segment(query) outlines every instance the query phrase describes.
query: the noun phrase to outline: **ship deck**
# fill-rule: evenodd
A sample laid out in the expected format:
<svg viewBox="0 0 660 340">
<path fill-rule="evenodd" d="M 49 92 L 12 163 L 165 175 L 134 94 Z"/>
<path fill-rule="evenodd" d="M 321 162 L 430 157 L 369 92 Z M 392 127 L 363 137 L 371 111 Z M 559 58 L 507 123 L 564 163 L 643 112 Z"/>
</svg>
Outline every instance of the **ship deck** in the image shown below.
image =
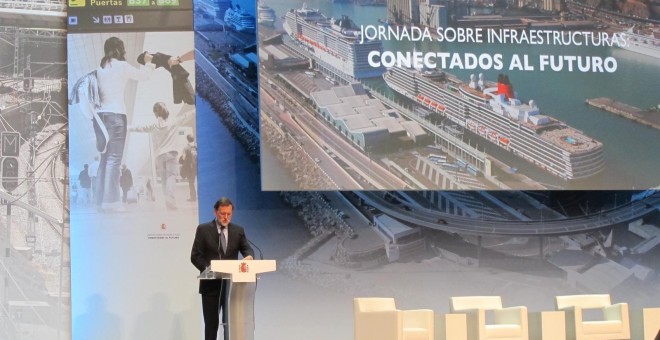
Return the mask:
<svg viewBox="0 0 660 340">
<path fill-rule="evenodd" d="M 469 84 L 465 84 L 465 83 L 460 86 L 463 91 L 473 96 L 479 97 L 481 99 L 485 101 L 489 100 L 492 98 L 481 91 L 476 89 L 470 88 Z"/>
<path fill-rule="evenodd" d="M 567 127 L 562 127 L 562 128 L 547 130 L 540 133 L 541 137 L 551 142 L 559 147 L 572 153 L 577 153 L 588 152 L 602 147 L 602 143 L 581 133 L 573 128 Z"/>
</svg>

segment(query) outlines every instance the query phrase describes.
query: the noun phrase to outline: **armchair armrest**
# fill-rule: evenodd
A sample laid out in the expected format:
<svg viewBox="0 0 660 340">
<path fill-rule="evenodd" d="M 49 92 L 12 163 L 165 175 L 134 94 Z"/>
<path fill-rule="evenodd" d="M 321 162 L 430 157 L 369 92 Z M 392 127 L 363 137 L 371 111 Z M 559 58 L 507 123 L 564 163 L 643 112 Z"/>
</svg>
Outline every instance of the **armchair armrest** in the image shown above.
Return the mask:
<svg viewBox="0 0 660 340">
<path fill-rule="evenodd" d="M 582 308 L 579 306 L 568 306 L 563 308 L 558 308 L 557 310 L 566 312 L 565 313 L 567 322 L 576 323 L 581 323 L 582 321 Z"/>
<path fill-rule="evenodd" d="M 626 321 L 628 318 L 628 307 L 627 303 L 619 303 L 608 306 L 603 307 L 603 311 L 604 319 L 610 321 Z"/>
<path fill-rule="evenodd" d="M 566 330 L 567 334 L 572 334 L 573 336 L 578 332 L 582 332 L 582 308 L 579 306 L 569 306 L 562 308 L 558 308 L 556 309 L 565 312 L 565 320 Z"/>
<path fill-rule="evenodd" d="M 494 319 L 495 323 L 500 324 L 513 324 L 522 325 L 527 322 L 527 307 L 523 306 L 518 306 L 516 307 L 510 307 L 494 310 Z"/>
<path fill-rule="evenodd" d="M 452 313 L 462 314 L 466 314 L 467 319 L 469 324 L 472 322 L 477 322 L 482 324 L 485 322 L 486 316 L 486 311 L 485 309 L 475 308 L 466 309 L 468 308 L 464 309 L 455 309 Z"/>
<path fill-rule="evenodd" d="M 618 303 L 603 308 L 604 319 L 610 321 L 621 320 L 621 330 L 622 338 L 626 338 L 629 339 L 631 331 L 630 326 L 630 319 L 628 305 L 627 303 Z"/>
<path fill-rule="evenodd" d="M 485 332 L 486 310 L 477 308 L 467 308 L 463 309 L 454 309 L 451 313 L 458 314 L 466 314 L 466 319 L 467 333 L 468 339 L 472 339 L 478 337 L 478 335 Z"/>
</svg>

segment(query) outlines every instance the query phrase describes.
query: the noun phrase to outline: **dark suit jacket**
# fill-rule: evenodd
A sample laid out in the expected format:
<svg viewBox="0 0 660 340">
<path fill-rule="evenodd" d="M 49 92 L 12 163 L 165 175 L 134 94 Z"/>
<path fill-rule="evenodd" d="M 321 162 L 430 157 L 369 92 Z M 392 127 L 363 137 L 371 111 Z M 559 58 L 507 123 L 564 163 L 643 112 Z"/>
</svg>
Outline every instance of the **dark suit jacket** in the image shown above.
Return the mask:
<svg viewBox="0 0 660 340">
<path fill-rule="evenodd" d="M 189 74 L 180 64 L 169 66 L 168 62 L 171 56 L 163 53 L 154 53 L 153 55 L 152 63 L 156 65 L 156 68 L 162 67 L 169 71 L 173 80 L 173 95 L 174 103 L 177 104 L 184 102 L 191 105 L 194 105 L 195 95 L 194 90 L 188 78 Z"/>
<path fill-rule="evenodd" d="M 228 238 L 227 251 L 223 255 L 219 250 L 219 235 L 215 219 L 213 221 L 201 224 L 197 228 L 191 254 L 191 261 L 196 268 L 201 272 L 209 266 L 212 260 L 218 260 L 222 259 L 233 260 L 237 260 L 239 251 L 243 257 L 250 256 L 254 257 L 254 252 L 248 242 L 243 228 L 231 222 L 228 226 Z M 222 280 L 200 280 L 199 293 L 202 294 L 214 292 L 220 292 Z"/>
</svg>

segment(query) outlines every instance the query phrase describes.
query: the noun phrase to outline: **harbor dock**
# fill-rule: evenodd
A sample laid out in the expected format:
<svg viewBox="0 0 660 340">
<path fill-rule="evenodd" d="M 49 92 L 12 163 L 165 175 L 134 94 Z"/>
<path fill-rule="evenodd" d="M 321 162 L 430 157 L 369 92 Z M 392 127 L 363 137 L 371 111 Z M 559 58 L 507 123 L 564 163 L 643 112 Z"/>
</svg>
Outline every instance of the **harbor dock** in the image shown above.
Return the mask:
<svg viewBox="0 0 660 340">
<path fill-rule="evenodd" d="M 588 105 L 607 111 L 645 125 L 652 127 L 656 129 L 660 129 L 660 108 L 642 109 L 633 106 L 625 103 L 615 101 L 614 99 L 606 97 L 598 97 L 600 98 L 586 99 L 585 101 Z"/>
</svg>

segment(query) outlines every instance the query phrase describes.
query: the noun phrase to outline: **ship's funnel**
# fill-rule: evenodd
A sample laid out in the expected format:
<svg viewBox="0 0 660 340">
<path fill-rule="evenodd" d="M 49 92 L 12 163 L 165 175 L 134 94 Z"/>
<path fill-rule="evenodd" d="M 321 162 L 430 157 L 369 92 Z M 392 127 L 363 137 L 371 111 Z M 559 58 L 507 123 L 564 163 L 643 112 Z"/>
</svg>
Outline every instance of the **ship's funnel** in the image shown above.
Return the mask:
<svg viewBox="0 0 660 340">
<path fill-rule="evenodd" d="M 497 84 L 498 94 L 504 94 L 506 99 L 516 98 L 515 97 L 513 87 L 510 83 L 508 76 L 500 74 L 500 76 L 498 76 L 498 82 Z"/>
</svg>

